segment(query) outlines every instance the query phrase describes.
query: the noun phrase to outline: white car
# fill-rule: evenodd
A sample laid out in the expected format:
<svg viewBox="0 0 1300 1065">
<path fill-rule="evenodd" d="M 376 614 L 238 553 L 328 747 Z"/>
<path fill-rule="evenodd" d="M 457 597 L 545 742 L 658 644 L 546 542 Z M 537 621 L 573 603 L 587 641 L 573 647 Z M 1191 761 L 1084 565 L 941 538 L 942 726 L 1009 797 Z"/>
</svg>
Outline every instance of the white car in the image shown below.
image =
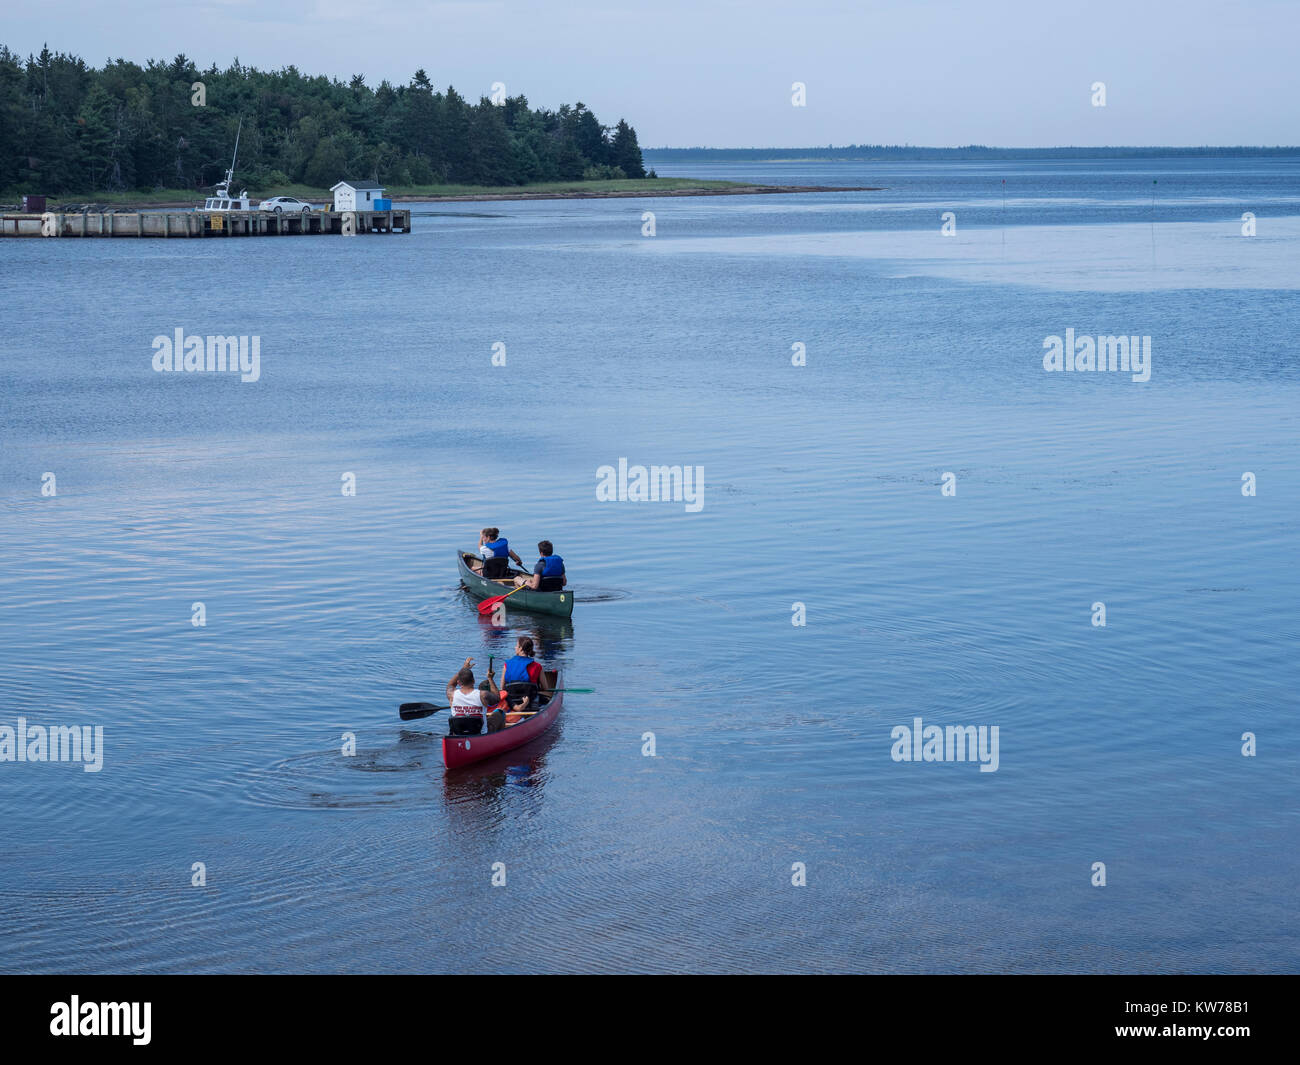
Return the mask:
<svg viewBox="0 0 1300 1065">
<path fill-rule="evenodd" d="M 310 204 L 290 196 L 276 196 L 260 201 L 258 209 L 264 211 L 271 211 L 278 214 L 283 213 L 297 213 L 304 214 L 316 209 Z"/>
</svg>

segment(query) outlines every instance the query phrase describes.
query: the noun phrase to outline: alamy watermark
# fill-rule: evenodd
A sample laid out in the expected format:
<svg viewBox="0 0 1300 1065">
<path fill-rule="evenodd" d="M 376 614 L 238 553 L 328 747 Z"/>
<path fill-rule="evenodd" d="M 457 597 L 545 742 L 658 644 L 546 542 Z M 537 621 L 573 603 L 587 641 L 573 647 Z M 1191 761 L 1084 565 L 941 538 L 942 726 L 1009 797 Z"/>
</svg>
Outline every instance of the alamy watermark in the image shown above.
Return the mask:
<svg viewBox="0 0 1300 1065">
<path fill-rule="evenodd" d="M 949 725 L 923 725 L 922 718 L 918 717 L 913 720 L 912 726 L 898 725 L 891 730 L 891 739 L 895 741 L 891 749 L 891 759 L 896 762 L 980 762 L 980 772 L 996 772 L 999 766 L 999 726 Z"/>
<path fill-rule="evenodd" d="M 85 772 L 99 772 L 103 765 L 103 726 L 58 726 L 28 725 L 26 718 L 19 716 L 16 727 L 0 724 L 0 762 L 80 762 Z"/>
<path fill-rule="evenodd" d="M 1054 335 L 1046 337 L 1042 344 L 1044 350 L 1043 367 L 1046 372 L 1076 372 L 1103 371 L 1131 373 L 1133 382 L 1147 382 L 1151 377 L 1152 360 L 1150 336 L 1118 336 L 1106 335 L 1095 337 L 1088 335 L 1076 336 L 1073 328 L 1067 328 L 1064 338 Z"/>
<path fill-rule="evenodd" d="M 177 326 L 172 337 L 161 335 L 155 337 L 152 342 L 154 353 L 152 365 L 155 372 L 238 372 L 242 382 L 256 382 L 260 377 L 260 336 L 185 336 L 182 328 Z"/>
<path fill-rule="evenodd" d="M 94 1036 L 131 1037 L 134 1045 L 148 1045 L 151 1041 L 151 1002 L 82 1002 L 78 995 L 71 995 L 69 1001 L 57 1001 L 50 1006 L 51 1019 L 49 1029 L 51 1036 Z"/>
<path fill-rule="evenodd" d="M 596 500 L 601 501 L 640 502 L 682 502 L 687 513 L 697 513 L 703 509 L 704 471 L 702 466 L 689 466 L 629 465 L 626 457 L 619 457 L 617 466 L 603 465 L 597 468 Z"/>
</svg>

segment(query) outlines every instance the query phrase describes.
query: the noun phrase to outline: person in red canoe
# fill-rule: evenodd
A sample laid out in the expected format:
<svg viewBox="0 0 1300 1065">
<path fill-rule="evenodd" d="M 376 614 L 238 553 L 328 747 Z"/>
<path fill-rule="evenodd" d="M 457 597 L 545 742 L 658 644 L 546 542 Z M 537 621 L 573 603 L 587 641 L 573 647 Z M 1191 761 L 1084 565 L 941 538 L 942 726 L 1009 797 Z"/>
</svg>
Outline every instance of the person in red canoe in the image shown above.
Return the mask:
<svg viewBox="0 0 1300 1065">
<path fill-rule="evenodd" d="M 502 579 L 508 576 L 509 562 L 512 558 L 522 569 L 523 565 L 522 559 L 509 547 L 508 540 L 501 536 L 499 529 L 495 527 L 488 527 L 481 530 L 479 541 L 481 560 L 476 560 L 471 563 L 471 569 L 489 579 Z"/>
<path fill-rule="evenodd" d="M 529 637 L 520 636 L 517 641 L 515 655 L 506 662 L 502 676 L 502 687 L 510 712 L 525 712 L 539 705 L 539 695 L 549 694 L 548 682 L 541 664 L 534 659 L 534 641 Z"/>
<path fill-rule="evenodd" d="M 561 591 L 567 583 L 563 559 L 555 553 L 551 541 L 543 540 L 538 543 L 538 550 L 541 557 L 535 565 L 531 576 L 514 578 L 514 585 L 540 591 Z"/>
<path fill-rule="evenodd" d="M 501 694 L 496 685 L 493 669 L 488 671 L 485 689 L 475 688 L 472 658 L 467 657 L 464 664 L 447 684 L 446 691 L 450 705 L 449 722 L 449 734 L 454 735 L 479 735 L 487 724 L 487 732 L 494 732 L 504 726 L 504 713 L 498 706 Z"/>
</svg>

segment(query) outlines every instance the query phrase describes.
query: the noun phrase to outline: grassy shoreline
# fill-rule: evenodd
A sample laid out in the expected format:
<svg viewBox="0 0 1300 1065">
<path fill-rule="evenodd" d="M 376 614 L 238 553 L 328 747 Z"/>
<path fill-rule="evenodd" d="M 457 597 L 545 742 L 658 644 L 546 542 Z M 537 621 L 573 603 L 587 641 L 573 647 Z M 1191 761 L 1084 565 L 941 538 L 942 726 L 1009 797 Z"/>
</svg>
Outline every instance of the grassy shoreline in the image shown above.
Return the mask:
<svg viewBox="0 0 1300 1065">
<path fill-rule="evenodd" d="M 745 195 L 800 192 L 877 191 L 873 188 L 756 185 L 730 181 L 663 177 L 659 178 L 535 183 L 526 185 L 490 187 L 459 185 L 395 186 L 387 191 L 393 202 L 445 202 L 713 195 Z M 204 194 L 198 191 L 182 189 L 157 189 L 146 191 L 88 194 L 64 194 L 48 197 L 48 206 L 53 210 L 62 205 L 89 203 L 141 209 L 188 208 L 199 204 Z M 331 197 L 328 191 L 300 185 L 291 185 L 263 190 L 252 198 L 261 199 L 279 195 L 294 196 L 315 204 L 329 204 Z M 19 202 L 20 196 L 10 193 L 0 194 L 4 202 Z"/>
</svg>

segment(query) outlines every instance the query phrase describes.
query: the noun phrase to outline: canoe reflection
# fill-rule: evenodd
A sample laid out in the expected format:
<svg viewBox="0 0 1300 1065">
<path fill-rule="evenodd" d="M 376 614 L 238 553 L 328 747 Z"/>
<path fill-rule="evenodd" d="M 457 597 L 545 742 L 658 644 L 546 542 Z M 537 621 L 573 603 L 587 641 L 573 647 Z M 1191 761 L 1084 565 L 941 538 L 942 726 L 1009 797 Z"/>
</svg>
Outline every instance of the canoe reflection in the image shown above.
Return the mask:
<svg viewBox="0 0 1300 1065">
<path fill-rule="evenodd" d="M 494 654 L 500 659 L 513 653 L 515 641 L 520 635 L 533 637 L 538 657 L 550 668 L 557 668 L 552 662 L 571 647 L 575 628 L 571 619 L 554 618 L 517 612 L 513 615 L 507 612 L 505 625 L 499 627 L 493 624 L 491 618 L 477 615 L 485 647 L 489 653 Z"/>
<path fill-rule="evenodd" d="M 526 750 L 511 752 L 491 760 L 444 773 L 443 780 L 444 797 L 452 811 L 468 804 L 477 811 L 485 801 L 489 804 L 507 800 L 511 793 L 521 789 L 541 797 L 548 777 L 546 762 L 552 744 L 563 727 L 558 724 Z"/>
</svg>

